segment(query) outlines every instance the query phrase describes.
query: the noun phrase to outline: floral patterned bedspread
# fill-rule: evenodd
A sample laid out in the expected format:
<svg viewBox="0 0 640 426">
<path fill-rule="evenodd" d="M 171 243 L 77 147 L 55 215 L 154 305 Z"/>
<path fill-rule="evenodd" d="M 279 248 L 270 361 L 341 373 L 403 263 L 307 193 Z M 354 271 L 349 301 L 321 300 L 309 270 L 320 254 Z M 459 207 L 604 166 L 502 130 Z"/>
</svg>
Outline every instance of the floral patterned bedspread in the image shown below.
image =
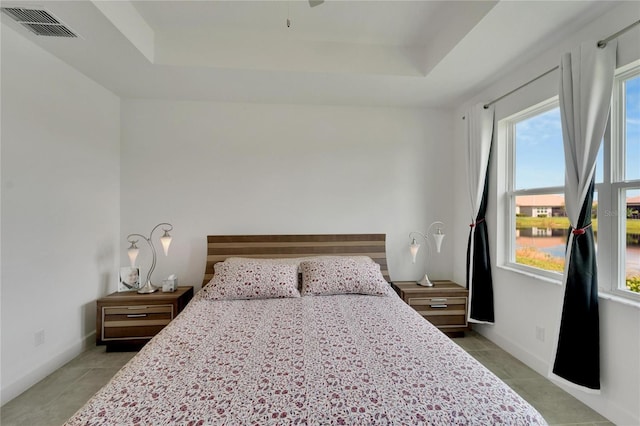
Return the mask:
<svg viewBox="0 0 640 426">
<path fill-rule="evenodd" d="M 388 297 L 353 295 L 317 296 L 283 299 L 215 301 L 196 296 L 183 312 L 147 345 L 102 389 L 68 421 L 66 425 L 276 425 L 329 425 L 415 424 L 448 425 L 525 425 L 546 424 L 540 414 L 505 384 L 394 295 Z"/>
</svg>

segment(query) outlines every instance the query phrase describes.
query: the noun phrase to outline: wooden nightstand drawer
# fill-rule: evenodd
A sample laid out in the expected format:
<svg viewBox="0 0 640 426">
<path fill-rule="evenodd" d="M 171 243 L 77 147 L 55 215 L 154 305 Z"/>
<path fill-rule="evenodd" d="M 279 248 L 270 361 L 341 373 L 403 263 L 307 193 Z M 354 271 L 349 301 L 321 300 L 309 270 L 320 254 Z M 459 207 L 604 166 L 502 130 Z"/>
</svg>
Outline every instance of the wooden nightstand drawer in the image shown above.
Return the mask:
<svg viewBox="0 0 640 426">
<path fill-rule="evenodd" d="M 134 322 L 149 319 L 173 319 L 173 305 L 153 305 L 147 306 L 143 305 L 141 306 L 125 306 L 103 307 L 104 321 L 121 321 Z"/>
<path fill-rule="evenodd" d="M 116 326 L 105 326 L 103 330 L 103 336 L 102 341 L 107 342 L 117 340 L 150 339 L 163 329 L 170 321 L 165 321 L 162 323 L 141 324 L 134 328 L 130 327 Z"/>
<path fill-rule="evenodd" d="M 444 331 L 450 328 L 454 328 L 467 327 L 466 317 L 463 313 L 463 315 L 433 315 L 427 316 L 423 315 L 431 323 Z"/>
<path fill-rule="evenodd" d="M 400 297 L 421 315 L 445 333 L 459 333 L 468 330 L 467 316 L 468 298 L 468 290 L 450 281 L 435 281 L 434 287 L 423 287 L 419 286 L 414 282 L 394 282 L 393 286 Z"/>
<path fill-rule="evenodd" d="M 418 297 L 408 298 L 407 303 L 423 316 L 430 315 L 465 315 L 466 311 L 467 298 L 463 297 L 434 297 L 430 298 Z"/>
<path fill-rule="evenodd" d="M 103 307 L 102 336 L 104 341 L 119 339 L 150 338 L 156 334 L 174 318 L 173 305 L 156 305 L 146 306 L 123 306 Z"/>
<path fill-rule="evenodd" d="M 96 344 L 107 344 L 108 350 L 128 346 L 141 346 L 152 338 L 174 319 L 184 308 L 193 296 L 193 287 L 179 287 L 177 291 L 170 293 L 157 292 L 150 294 L 140 294 L 133 292 L 114 293 L 102 298 L 97 301 L 97 321 Z"/>
</svg>

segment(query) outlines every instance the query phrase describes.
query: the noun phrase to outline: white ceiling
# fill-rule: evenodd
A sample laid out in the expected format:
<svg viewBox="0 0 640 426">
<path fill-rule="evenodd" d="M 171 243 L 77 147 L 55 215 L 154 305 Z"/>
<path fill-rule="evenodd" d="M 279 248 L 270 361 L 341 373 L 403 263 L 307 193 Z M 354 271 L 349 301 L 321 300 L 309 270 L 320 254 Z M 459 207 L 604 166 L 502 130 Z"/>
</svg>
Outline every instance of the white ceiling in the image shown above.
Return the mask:
<svg viewBox="0 0 640 426">
<path fill-rule="evenodd" d="M 306 0 L 276 1 L 8 1 L 2 0 L 2 6 L 44 7 L 81 36 L 75 39 L 34 36 L 2 13 L 2 24 L 15 28 L 22 34 L 123 98 L 138 98 L 384 106 L 451 107 L 492 83 L 509 71 L 535 57 L 555 42 L 615 6 L 617 2 L 601 1 L 328 1 L 311 9 Z"/>
</svg>

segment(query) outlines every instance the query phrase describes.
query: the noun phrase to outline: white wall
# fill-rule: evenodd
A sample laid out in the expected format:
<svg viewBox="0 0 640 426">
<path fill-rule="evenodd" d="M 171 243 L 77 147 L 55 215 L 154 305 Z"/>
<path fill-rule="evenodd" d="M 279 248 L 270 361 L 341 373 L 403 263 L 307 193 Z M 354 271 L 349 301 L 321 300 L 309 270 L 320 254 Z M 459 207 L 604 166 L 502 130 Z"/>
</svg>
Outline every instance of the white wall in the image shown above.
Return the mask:
<svg viewBox="0 0 640 426">
<path fill-rule="evenodd" d="M 557 329 L 563 295 L 559 284 L 547 282 L 497 267 L 503 259 L 503 239 L 500 231 L 503 220 L 500 214 L 504 200 L 499 196 L 498 167 L 503 167 L 500 161 L 504 155 L 504 147 L 495 142 L 490 174 L 491 180 L 487 219 L 489 229 L 493 269 L 496 322 L 494 326 L 473 326 L 479 331 L 542 374 L 546 374 L 553 357 L 554 333 Z M 640 308 L 600 298 L 601 367 L 601 395 L 590 395 L 574 390 L 569 392 L 618 425 L 640 424 Z M 563 38 L 558 46 L 503 79 L 459 108 L 454 115 L 455 158 L 461 168 L 464 163 L 463 123 L 460 118 L 467 106 L 479 102 L 486 102 L 496 98 L 558 64 L 561 54 L 576 48 L 582 41 L 602 39 L 640 18 L 640 10 L 636 2 L 628 2 L 602 17 L 572 36 Z M 496 121 L 558 94 L 559 74 L 555 72 L 496 103 Z M 456 221 L 459 230 L 454 236 L 456 251 L 466 250 L 469 206 L 464 175 L 455 180 Z M 640 28 L 619 37 L 618 62 L 619 67 L 640 57 Z M 457 257 L 454 266 L 454 278 L 463 282 L 465 275 L 464 259 Z M 546 336 L 544 343 L 536 339 L 536 327 L 544 327 Z M 600 281 L 603 285 L 609 276 L 601 269 Z"/>
<path fill-rule="evenodd" d="M 452 196 L 449 185 L 453 173 L 451 165 L 451 120 L 449 114 L 427 110 L 212 103 L 131 100 L 122 102 L 121 226 L 122 251 L 121 262 L 127 264 L 125 236 L 134 232 L 147 235 L 155 224 L 169 220 L 175 227 L 169 258 L 160 255 L 154 277 L 156 282 L 171 273 L 178 273 L 179 283 L 200 286 L 204 271 L 207 234 L 386 233 L 390 274 L 393 279 L 415 279 L 420 275 L 422 264 L 412 265 L 408 251 L 408 233 L 413 230 L 425 231 L 432 220 L 441 219 L 446 222 L 452 213 Z M 439 262 L 433 277 L 451 277 L 452 245 L 447 245 Z M 141 247 L 143 273 L 149 263 L 148 247 Z"/>
<path fill-rule="evenodd" d="M 411 265 L 407 250 L 409 231 L 424 230 L 433 219 L 447 222 L 445 249 L 429 275 L 464 282 L 464 258 L 469 219 L 463 155 L 461 108 L 453 114 L 431 110 L 240 104 L 127 100 L 120 105 L 118 98 L 2 25 L 2 237 L 2 365 L 2 399 L 3 403 L 77 354 L 95 329 L 95 299 L 116 289 L 115 270 L 126 261 L 124 237 L 131 232 L 148 233 L 157 222 L 170 221 L 176 226 L 169 258 L 159 257 L 156 280 L 175 271 L 183 284 L 200 285 L 205 261 L 206 234 L 386 232 L 387 248 L 392 279 L 417 279 L 422 265 Z M 546 372 L 551 356 L 551 338 L 542 343 L 534 338 L 536 325 L 553 331 L 562 296 L 558 286 L 494 267 L 497 324 L 478 329 L 540 372 Z M 603 299 L 601 306 L 602 362 L 602 396 L 575 395 L 620 425 L 640 423 L 640 310 Z M 631 1 L 581 31 L 472 99 L 466 104 L 495 98 L 557 64 L 559 55 L 587 38 L 601 39 L 629 23 L 638 9 Z M 497 104 L 498 119 L 556 93 L 557 82 L 554 74 Z M 497 163 L 494 158 L 488 220 L 494 265 L 497 261 Z M 620 38 L 619 58 L 623 62 L 638 56 L 637 31 Z M 44 330 L 45 344 L 35 346 L 34 334 Z M 148 261 L 148 251 L 141 245 L 141 265 Z"/>
<path fill-rule="evenodd" d="M 2 103 L 1 156 L 2 210 L 1 369 L 2 403 L 11 399 L 80 353 L 86 340 L 92 343 L 95 329 L 95 300 L 116 288 L 114 273 L 118 260 L 119 206 L 119 99 L 114 95 L 2 24 Z M 36 346 L 35 333 L 44 332 L 44 343 Z"/>
</svg>

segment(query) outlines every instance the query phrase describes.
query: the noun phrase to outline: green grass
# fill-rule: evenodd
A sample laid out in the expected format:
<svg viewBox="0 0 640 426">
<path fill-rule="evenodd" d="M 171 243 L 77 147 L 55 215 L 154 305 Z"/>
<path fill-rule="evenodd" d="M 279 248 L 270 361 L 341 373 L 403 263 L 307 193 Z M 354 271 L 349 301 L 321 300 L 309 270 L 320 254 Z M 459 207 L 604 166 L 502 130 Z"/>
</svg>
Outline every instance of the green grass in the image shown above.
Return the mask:
<svg viewBox="0 0 640 426">
<path fill-rule="evenodd" d="M 538 228 L 564 229 L 568 229 L 569 225 L 569 220 L 565 217 L 542 218 L 534 217 L 516 217 L 516 229 L 523 229 L 535 227 Z M 627 219 L 626 223 L 627 227 L 627 234 L 640 234 L 640 219 Z M 598 227 L 598 219 L 593 219 L 592 224 L 594 231 L 597 231 Z"/>
<path fill-rule="evenodd" d="M 566 217 L 555 217 L 551 218 L 547 217 L 542 218 L 538 217 L 516 217 L 516 229 L 529 228 L 542 228 L 563 229 L 567 229 L 569 226 L 569 219 Z"/>
<path fill-rule="evenodd" d="M 525 265 L 545 270 L 563 273 L 564 267 L 564 257 L 554 257 L 535 248 L 531 247 L 524 248 L 516 249 L 516 263 Z M 628 276 L 626 279 L 626 287 L 633 292 L 640 293 L 640 276 Z"/>
<path fill-rule="evenodd" d="M 516 263 L 525 265 L 541 269 L 559 272 L 563 272 L 564 268 L 564 257 L 554 257 L 549 254 L 532 247 L 524 247 L 516 250 Z"/>
<path fill-rule="evenodd" d="M 627 234 L 640 234 L 640 219 L 627 219 Z"/>
</svg>

